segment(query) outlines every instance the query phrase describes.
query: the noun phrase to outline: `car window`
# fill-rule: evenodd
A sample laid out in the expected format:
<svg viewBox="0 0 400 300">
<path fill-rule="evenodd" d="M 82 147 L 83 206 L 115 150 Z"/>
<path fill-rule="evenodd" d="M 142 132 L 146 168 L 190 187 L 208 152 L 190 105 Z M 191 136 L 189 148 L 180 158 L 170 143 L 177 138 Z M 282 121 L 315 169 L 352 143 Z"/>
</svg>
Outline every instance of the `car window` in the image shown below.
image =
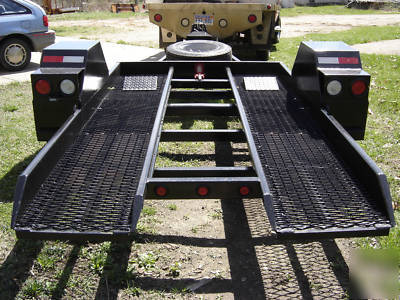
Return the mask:
<svg viewBox="0 0 400 300">
<path fill-rule="evenodd" d="M 13 1 L 9 0 L 0 0 L 0 15 L 20 14 L 23 14 L 30 13 L 30 10 L 22 5 Z"/>
</svg>

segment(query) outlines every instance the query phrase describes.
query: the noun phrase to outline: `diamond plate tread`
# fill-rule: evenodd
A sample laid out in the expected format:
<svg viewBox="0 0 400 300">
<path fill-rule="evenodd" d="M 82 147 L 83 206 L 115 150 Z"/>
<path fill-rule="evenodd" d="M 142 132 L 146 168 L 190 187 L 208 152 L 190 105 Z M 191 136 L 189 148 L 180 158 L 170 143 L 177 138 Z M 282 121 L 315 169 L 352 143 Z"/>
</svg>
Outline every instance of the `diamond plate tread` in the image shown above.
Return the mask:
<svg viewBox="0 0 400 300">
<path fill-rule="evenodd" d="M 16 228 L 40 231 L 71 232 L 93 232 L 97 233 L 116 232 L 129 232 L 131 228 L 131 211 L 147 150 L 165 79 L 163 76 L 158 76 L 158 88 L 154 91 L 122 91 L 123 77 L 118 78 L 113 87 L 109 90 L 95 113 L 83 128 L 72 145 L 65 152 L 34 197 L 22 204 L 16 220 Z"/>
<path fill-rule="evenodd" d="M 312 119 L 310 113 L 301 105 L 300 101 L 290 95 L 281 85 L 281 91 L 246 91 L 244 84 L 243 77 L 237 75 L 235 78 L 258 153 L 271 192 L 277 231 L 281 233 L 312 230 L 320 231 L 348 229 L 354 227 L 368 228 L 389 223 L 384 211 L 376 204 L 374 200 L 354 174 L 334 149 L 327 138 Z"/>
</svg>

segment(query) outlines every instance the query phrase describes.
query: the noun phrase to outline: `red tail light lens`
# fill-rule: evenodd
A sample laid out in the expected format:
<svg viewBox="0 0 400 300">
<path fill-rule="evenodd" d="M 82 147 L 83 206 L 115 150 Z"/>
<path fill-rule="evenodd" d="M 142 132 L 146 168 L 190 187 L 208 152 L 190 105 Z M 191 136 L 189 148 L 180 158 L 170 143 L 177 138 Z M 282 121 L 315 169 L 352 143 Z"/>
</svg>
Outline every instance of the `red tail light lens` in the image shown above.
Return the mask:
<svg viewBox="0 0 400 300">
<path fill-rule="evenodd" d="M 246 186 L 242 186 L 239 191 L 242 196 L 246 196 L 250 193 L 250 189 Z"/>
<path fill-rule="evenodd" d="M 162 186 L 158 186 L 155 191 L 156 195 L 162 197 L 166 196 L 167 192 L 167 189 L 166 188 Z"/>
<path fill-rule="evenodd" d="M 197 192 L 199 196 L 205 196 L 209 193 L 209 189 L 208 188 L 204 186 L 201 186 L 197 188 Z"/>
<path fill-rule="evenodd" d="M 157 22 L 161 22 L 162 20 L 162 16 L 159 14 L 155 14 L 154 16 L 154 20 Z"/>
<path fill-rule="evenodd" d="M 43 25 L 46 27 L 48 27 L 49 23 L 48 22 L 48 18 L 45 14 L 43 17 Z"/>
<path fill-rule="evenodd" d="M 352 85 L 352 91 L 353 95 L 359 95 L 363 94 L 366 90 L 367 87 L 365 82 L 361 80 L 356 80 Z"/>
<path fill-rule="evenodd" d="M 45 80 L 41 79 L 43 80 L 38 80 L 35 85 L 35 88 L 38 93 L 43 95 L 47 95 L 49 94 L 51 90 L 50 83 L 46 80 Z"/>
<path fill-rule="evenodd" d="M 248 16 L 248 21 L 251 23 L 255 23 L 257 21 L 257 17 L 254 15 L 252 14 Z"/>
</svg>

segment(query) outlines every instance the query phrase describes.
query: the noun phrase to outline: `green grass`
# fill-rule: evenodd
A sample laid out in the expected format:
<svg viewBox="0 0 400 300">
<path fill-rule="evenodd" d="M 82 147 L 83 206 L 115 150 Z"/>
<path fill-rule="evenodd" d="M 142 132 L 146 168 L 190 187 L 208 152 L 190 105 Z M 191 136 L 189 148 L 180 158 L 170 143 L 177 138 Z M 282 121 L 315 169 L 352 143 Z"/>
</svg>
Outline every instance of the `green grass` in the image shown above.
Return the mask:
<svg viewBox="0 0 400 300">
<path fill-rule="evenodd" d="M 101 20 L 112 19 L 129 18 L 139 16 L 146 16 L 149 14 L 145 13 L 141 13 L 125 12 L 115 13 L 103 11 L 99 11 L 95 12 L 79 12 L 64 14 L 54 15 L 50 15 L 49 17 L 50 27 L 51 25 L 51 21 L 58 21 L 89 20 Z"/>
<path fill-rule="evenodd" d="M 329 5 L 325 6 L 318 6 L 314 7 L 306 6 L 296 6 L 293 8 L 285 8 L 281 9 L 281 16 L 286 17 L 293 17 L 303 15 L 359 15 L 382 14 L 388 14 L 399 13 L 399 11 L 394 10 L 390 11 L 369 9 L 349 9 L 342 5 Z"/>
<path fill-rule="evenodd" d="M 53 26 L 52 29 L 56 32 L 57 36 L 81 36 L 81 38 L 87 38 L 98 35 L 105 34 L 115 33 L 119 31 L 119 29 L 114 27 L 106 26 Z"/>
<path fill-rule="evenodd" d="M 376 41 L 398 39 L 400 38 L 400 26 L 383 26 L 379 27 L 373 26 L 360 26 L 346 31 L 334 32 L 327 34 L 308 34 L 303 36 L 292 38 L 282 38 L 280 42 L 276 46 L 276 51 L 271 52 L 271 60 L 283 62 L 291 69 L 297 54 L 298 47 L 302 41 L 307 41 L 311 40 L 318 41 L 342 41 L 350 45 L 365 43 Z"/>
</svg>

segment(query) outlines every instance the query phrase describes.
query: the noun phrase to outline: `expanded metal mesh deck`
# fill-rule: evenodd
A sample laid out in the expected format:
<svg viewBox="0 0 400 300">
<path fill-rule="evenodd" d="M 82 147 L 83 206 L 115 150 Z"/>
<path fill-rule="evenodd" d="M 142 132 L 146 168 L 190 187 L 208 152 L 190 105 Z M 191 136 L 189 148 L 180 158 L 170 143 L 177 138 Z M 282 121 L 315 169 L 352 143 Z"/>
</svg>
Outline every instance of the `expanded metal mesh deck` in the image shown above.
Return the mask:
<svg viewBox="0 0 400 300">
<path fill-rule="evenodd" d="M 33 198 L 22 205 L 16 220 L 16 230 L 28 230 L 53 232 L 89 232 L 98 233 L 129 232 L 131 228 L 131 211 L 142 169 L 154 121 L 161 97 L 162 90 L 165 80 L 163 76 L 158 76 L 158 85 L 155 91 L 122 91 L 124 77 L 120 77 L 110 86 L 105 88 L 109 90 L 95 113 L 79 134 L 75 141 L 66 151 Z"/>
<path fill-rule="evenodd" d="M 250 91 L 245 90 L 243 77 L 237 76 L 236 81 L 255 143 L 271 192 L 277 232 L 283 233 L 310 232 L 320 232 L 356 228 L 373 228 L 380 225 L 388 225 L 389 221 L 383 209 L 376 204 L 369 193 L 334 149 L 326 137 L 311 118 L 311 114 L 303 107 L 300 101 L 293 97 L 280 85 L 280 91 L 268 91 L 264 90 Z"/>
</svg>

